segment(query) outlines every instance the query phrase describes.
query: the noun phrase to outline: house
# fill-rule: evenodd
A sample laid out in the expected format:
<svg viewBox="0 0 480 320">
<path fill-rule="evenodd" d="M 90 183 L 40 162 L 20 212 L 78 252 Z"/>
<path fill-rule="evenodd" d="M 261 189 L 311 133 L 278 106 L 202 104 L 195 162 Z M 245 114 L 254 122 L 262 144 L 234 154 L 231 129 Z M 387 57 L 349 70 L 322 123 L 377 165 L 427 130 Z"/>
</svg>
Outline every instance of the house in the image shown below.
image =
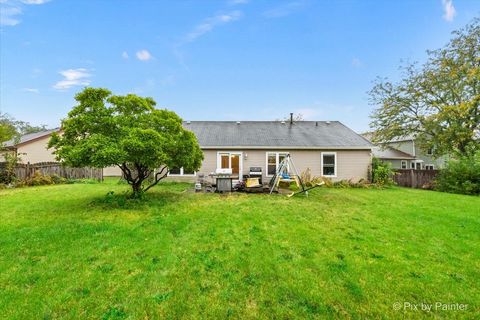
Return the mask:
<svg viewBox="0 0 480 320">
<path fill-rule="evenodd" d="M 244 175 L 248 175 L 251 167 L 261 167 L 263 181 L 268 181 L 276 171 L 279 164 L 286 155 L 290 154 L 298 171 L 301 172 L 309 168 L 313 176 L 324 176 L 335 180 L 352 179 L 356 180 L 368 178 L 368 173 L 371 162 L 371 155 L 373 144 L 338 121 L 233 121 L 186 121 L 183 126 L 195 134 L 204 153 L 204 159 L 200 169 L 196 172 L 188 172 L 182 168 L 171 168 L 169 175 L 170 180 L 193 181 L 197 180 L 199 175 L 207 176 L 219 169 L 229 169 L 238 180 L 242 180 Z M 47 146 L 50 135 L 59 129 L 54 129 L 38 133 L 23 136 L 16 145 L 11 141 L 6 144 L 15 149 L 22 154 L 22 162 L 36 163 L 56 160 L 51 150 L 47 150 Z M 117 167 L 104 168 L 104 176 L 121 176 L 121 170 Z"/>
<path fill-rule="evenodd" d="M 276 171 L 279 164 L 287 154 L 291 155 L 298 172 L 310 169 L 313 176 L 322 176 L 332 178 L 332 180 L 353 179 L 367 179 L 370 165 L 372 144 L 368 141 L 338 121 L 199 121 L 188 121 L 183 123 L 185 128 L 194 132 L 204 153 L 204 158 L 201 168 L 196 172 L 186 172 L 181 168 L 171 168 L 169 177 L 177 179 L 192 181 L 200 174 L 206 176 L 218 169 L 231 169 L 232 173 L 242 179 L 244 175 L 248 175 L 251 167 L 261 167 L 263 181 L 268 181 Z"/>
<path fill-rule="evenodd" d="M 17 141 L 13 139 L 5 142 L 4 147 L 11 152 L 16 152 L 19 156 L 21 163 L 27 163 L 52 162 L 56 161 L 52 150 L 47 150 L 49 138 L 53 132 L 57 132 L 60 130 L 58 129 L 54 129 L 28 134 L 24 135 L 20 137 Z M 0 154 L 0 162 L 4 160 Z"/>
<path fill-rule="evenodd" d="M 441 169 L 445 167 L 448 160 L 446 156 L 435 157 L 432 150 L 424 151 L 418 147 L 415 142 L 415 137 L 411 136 L 406 136 L 384 143 L 381 147 L 377 146 L 372 149 L 373 156 L 381 160 L 389 162 L 392 164 L 392 168 L 397 169 L 406 169 L 429 170 Z M 366 133 L 362 135 L 367 139 L 371 139 L 371 133 Z"/>
</svg>

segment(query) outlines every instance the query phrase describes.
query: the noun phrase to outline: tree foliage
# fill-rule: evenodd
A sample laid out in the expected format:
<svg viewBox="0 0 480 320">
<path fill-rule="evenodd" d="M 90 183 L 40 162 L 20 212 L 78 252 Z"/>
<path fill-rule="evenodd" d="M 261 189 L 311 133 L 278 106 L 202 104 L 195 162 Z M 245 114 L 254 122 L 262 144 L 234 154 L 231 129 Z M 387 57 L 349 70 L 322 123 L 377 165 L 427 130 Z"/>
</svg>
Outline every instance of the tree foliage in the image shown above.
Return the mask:
<svg viewBox="0 0 480 320">
<path fill-rule="evenodd" d="M 46 130 L 46 125 L 34 126 L 27 122 L 16 120 L 8 114 L 4 113 L 0 113 L 0 147 L 3 142 L 13 139 L 18 138 L 22 135 L 38 132 Z"/>
<path fill-rule="evenodd" d="M 480 151 L 477 151 L 476 154 L 460 157 L 449 162 L 446 168 L 441 170 L 435 182 L 435 188 L 440 191 L 455 193 L 474 195 L 480 195 Z"/>
<path fill-rule="evenodd" d="M 436 155 L 451 154 L 459 156 L 473 153 L 479 149 L 480 135 L 480 19 L 477 18 L 463 29 L 453 32 L 453 39 L 443 48 L 427 52 L 428 56 L 427 62 L 421 66 L 413 63 L 403 67 L 403 79 L 397 83 L 393 83 L 385 79 L 378 79 L 370 93 L 371 101 L 374 105 L 379 106 L 372 115 L 371 127 L 375 130 L 372 139 L 376 143 L 390 141 L 396 138 L 412 135 L 416 137 L 420 147 L 425 150 L 433 148 Z"/>
<path fill-rule="evenodd" d="M 382 186 L 390 186 L 395 184 L 393 177 L 395 173 L 392 168 L 391 163 L 387 162 L 383 162 L 377 158 L 372 158 L 372 183 Z"/>
<path fill-rule="evenodd" d="M 57 158 L 69 166 L 78 167 L 88 166 L 101 168 L 116 165 L 121 169 L 127 182 L 131 185 L 135 195 L 147 190 L 167 176 L 169 168 L 183 167 L 189 170 L 198 170 L 204 156 L 193 133 L 183 128 L 181 118 L 172 111 L 155 109 L 156 102 L 151 98 L 145 98 L 130 94 L 123 96 L 113 96 L 109 90 L 100 88 L 87 88 L 74 97 L 79 103 L 69 113 L 67 118 L 62 121 L 62 134 L 53 134 L 49 143 L 49 147 L 54 147 Z M 144 186 L 145 180 L 154 181 Z"/>
</svg>

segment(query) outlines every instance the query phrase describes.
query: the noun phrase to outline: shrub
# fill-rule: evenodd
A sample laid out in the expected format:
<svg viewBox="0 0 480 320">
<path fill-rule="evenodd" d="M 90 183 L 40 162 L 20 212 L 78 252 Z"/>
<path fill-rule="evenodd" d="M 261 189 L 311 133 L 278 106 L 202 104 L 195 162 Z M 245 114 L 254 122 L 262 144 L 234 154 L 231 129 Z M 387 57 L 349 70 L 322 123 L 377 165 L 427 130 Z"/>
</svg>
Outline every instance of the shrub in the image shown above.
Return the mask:
<svg viewBox="0 0 480 320">
<path fill-rule="evenodd" d="M 5 158 L 5 162 L 1 164 L 0 169 L 0 183 L 5 184 L 7 185 L 12 184 L 16 181 L 16 176 L 15 169 L 21 159 L 16 155 L 18 154 L 13 154 L 9 152 L 5 152 L 1 155 Z"/>
<path fill-rule="evenodd" d="M 306 188 L 312 187 L 318 184 L 319 183 L 324 182 L 326 187 L 332 187 L 333 185 L 332 180 L 329 178 L 314 176 L 311 175 L 311 171 L 310 168 L 308 168 L 300 174 L 300 177 Z"/>
<path fill-rule="evenodd" d="M 30 186 L 49 185 L 54 184 L 54 181 L 51 176 L 45 175 L 44 175 L 39 171 L 38 170 L 34 172 L 33 176 L 30 177 L 24 181 L 25 185 Z"/>
<path fill-rule="evenodd" d="M 372 182 L 380 186 L 390 186 L 395 184 L 393 177 L 395 173 L 392 168 L 390 163 L 386 162 L 383 162 L 377 158 L 372 158 Z"/>
<path fill-rule="evenodd" d="M 473 155 L 463 157 L 456 160 L 450 161 L 445 169 L 441 170 L 435 182 L 435 189 L 439 191 L 471 195 L 480 195 L 480 151 L 477 151 L 477 153 Z"/>
</svg>

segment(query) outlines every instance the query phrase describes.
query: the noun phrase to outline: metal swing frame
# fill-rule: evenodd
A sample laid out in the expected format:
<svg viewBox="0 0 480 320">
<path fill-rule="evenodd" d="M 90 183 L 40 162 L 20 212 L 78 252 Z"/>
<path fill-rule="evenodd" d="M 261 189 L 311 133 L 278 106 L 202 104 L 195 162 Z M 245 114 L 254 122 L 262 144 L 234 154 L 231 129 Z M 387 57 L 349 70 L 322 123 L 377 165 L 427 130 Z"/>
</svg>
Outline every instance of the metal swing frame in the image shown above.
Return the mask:
<svg viewBox="0 0 480 320">
<path fill-rule="evenodd" d="M 281 180 L 286 181 L 283 177 L 284 174 L 288 174 L 290 177 L 293 176 L 288 173 L 290 170 L 293 174 L 294 179 L 289 179 L 289 181 L 295 180 L 298 186 L 301 187 L 301 191 L 293 192 L 287 196 L 292 197 L 293 195 L 298 194 L 305 193 L 306 196 L 308 196 L 308 191 L 324 184 L 323 181 L 316 185 L 309 188 L 306 188 L 295 166 L 290 154 L 287 154 L 285 158 L 282 160 L 277 169 L 269 184 L 270 188 L 270 194 L 272 194 L 276 188 L 278 192 L 278 186 Z"/>
</svg>

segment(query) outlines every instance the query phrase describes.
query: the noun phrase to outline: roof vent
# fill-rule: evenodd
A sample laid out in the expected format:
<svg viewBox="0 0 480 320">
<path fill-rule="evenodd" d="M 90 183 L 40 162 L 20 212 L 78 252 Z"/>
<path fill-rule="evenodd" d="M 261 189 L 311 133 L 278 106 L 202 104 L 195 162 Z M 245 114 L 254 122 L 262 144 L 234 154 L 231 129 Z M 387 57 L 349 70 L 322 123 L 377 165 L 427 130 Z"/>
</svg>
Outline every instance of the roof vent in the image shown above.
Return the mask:
<svg viewBox="0 0 480 320">
<path fill-rule="evenodd" d="M 186 121 L 186 124 L 191 124 L 191 121 Z"/>
<path fill-rule="evenodd" d="M 242 122 L 239 121 L 237 121 L 236 124 L 238 125 Z"/>
<path fill-rule="evenodd" d="M 331 122 L 330 121 L 326 121 L 326 123 L 328 126 Z"/>
<path fill-rule="evenodd" d="M 281 124 L 285 124 L 286 122 L 285 121 L 281 121 Z"/>
</svg>

